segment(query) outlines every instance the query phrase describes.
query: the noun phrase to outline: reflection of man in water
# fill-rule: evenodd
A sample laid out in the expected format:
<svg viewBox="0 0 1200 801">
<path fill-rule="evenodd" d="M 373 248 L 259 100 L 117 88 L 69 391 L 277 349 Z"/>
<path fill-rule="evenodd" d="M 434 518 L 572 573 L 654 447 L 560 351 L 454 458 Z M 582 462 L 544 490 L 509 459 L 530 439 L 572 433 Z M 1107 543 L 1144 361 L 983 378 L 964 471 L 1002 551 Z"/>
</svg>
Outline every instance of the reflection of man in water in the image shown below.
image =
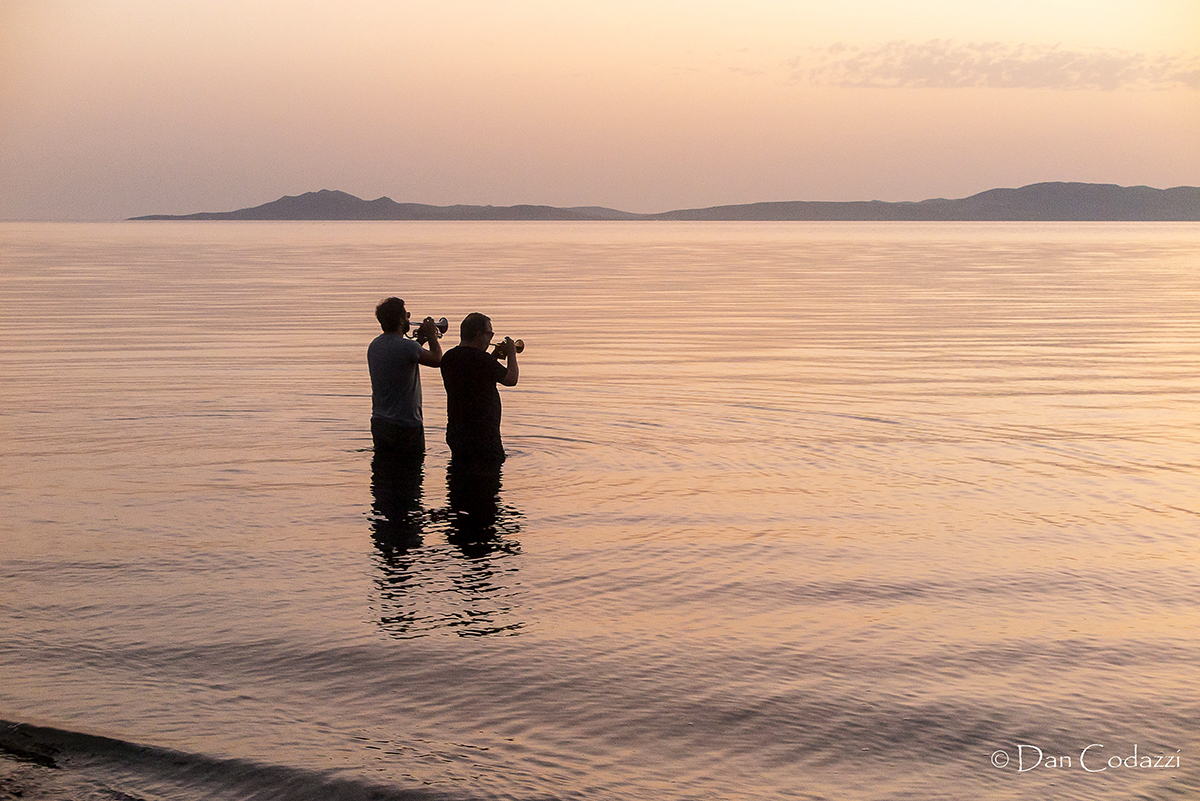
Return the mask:
<svg viewBox="0 0 1200 801">
<path fill-rule="evenodd" d="M 371 429 L 376 455 L 385 453 L 398 456 L 423 456 L 425 450 L 419 365 L 437 367 L 441 363 L 442 353 L 433 318 L 426 318 L 418 332 L 429 344 L 428 349 L 403 335 L 410 329 L 409 316 L 402 299 L 390 297 L 378 304 L 375 314 L 384 332 L 369 344 L 367 358 L 372 387 L 372 406 Z"/>
<path fill-rule="evenodd" d="M 488 552 L 506 530 L 511 529 L 508 533 L 515 533 L 520 527 L 508 519 L 517 516 L 505 510 L 500 501 L 501 479 L 501 463 L 472 463 L 452 458 L 447 471 L 449 541 L 461 549 L 469 556 Z"/>
<path fill-rule="evenodd" d="M 373 502 L 370 517 L 370 526 L 374 541 L 389 565 L 394 558 L 422 545 L 426 518 L 422 503 L 423 464 L 421 458 L 411 458 L 378 451 L 372 461 L 371 491 Z"/>
<path fill-rule="evenodd" d="M 447 351 L 441 360 L 441 372 L 447 395 L 447 427 L 446 438 L 454 461 L 459 463 L 498 464 L 504 460 L 505 456 L 500 434 L 501 403 L 497 385 L 513 386 L 517 384 L 519 373 L 515 346 L 511 338 L 506 338 L 495 355 L 486 352 L 494 335 L 491 319 L 477 312 L 467 315 L 460 327 L 461 341 L 459 345 Z M 506 366 L 497 361 L 499 355 L 507 360 Z"/>
</svg>

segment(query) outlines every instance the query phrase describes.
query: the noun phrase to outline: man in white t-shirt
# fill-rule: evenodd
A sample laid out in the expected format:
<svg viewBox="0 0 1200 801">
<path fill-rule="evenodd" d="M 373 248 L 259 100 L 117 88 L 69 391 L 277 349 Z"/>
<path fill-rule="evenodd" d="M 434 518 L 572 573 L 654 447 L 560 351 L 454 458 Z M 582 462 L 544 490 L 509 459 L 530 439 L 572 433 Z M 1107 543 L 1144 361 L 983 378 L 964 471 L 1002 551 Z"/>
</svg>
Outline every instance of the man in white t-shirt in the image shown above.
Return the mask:
<svg viewBox="0 0 1200 801">
<path fill-rule="evenodd" d="M 390 296 L 378 305 L 375 312 L 383 332 L 370 343 L 367 354 L 372 390 L 371 430 L 376 454 L 404 456 L 423 456 L 425 451 L 419 366 L 439 367 L 442 353 L 437 328 L 432 318 L 426 317 L 417 332 L 428 344 L 428 348 L 405 336 L 410 327 L 409 316 L 402 299 Z"/>
</svg>

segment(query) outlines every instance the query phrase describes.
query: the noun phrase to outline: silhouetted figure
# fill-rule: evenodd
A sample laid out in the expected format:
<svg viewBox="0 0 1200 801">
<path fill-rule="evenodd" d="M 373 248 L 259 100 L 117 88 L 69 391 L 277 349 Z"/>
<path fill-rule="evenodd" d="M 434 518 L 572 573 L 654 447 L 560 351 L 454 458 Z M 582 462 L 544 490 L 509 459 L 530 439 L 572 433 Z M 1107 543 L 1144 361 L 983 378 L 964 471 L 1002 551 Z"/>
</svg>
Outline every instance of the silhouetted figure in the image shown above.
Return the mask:
<svg viewBox="0 0 1200 801">
<path fill-rule="evenodd" d="M 497 385 L 515 386 L 519 376 L 515 344 L 507 337 L 495 356 L 486 352 L 494 335 L 491 319 L 477 312 L 468 315 L 460 325 L 461 343 L 444 354 L 441 360 L 441 372 L 447 395 L 447 421 L 446 440 L 455 461 L 459 463 L 498 464 L 504 461 L 505 455 L 500 433 L 501 403 Z M 506 358 L 507 365 L 501 364 L 498 358 Z"/>
<path fill-rule="evenodd" d="M 384 332 L 370 343 L 367 354 L 372 390 L 371 432 L 376 453 L 387 452 L 423 457 L 425 450 L 419 365 L 439 367 L 442 354 L 436 326 L 432 318 L 427 317 L 419 329 L 422 336 L 429 344 L 428 349 L 403 335 L 410 329 L 409 315 L 401 298 L 389 297 L 376 306 L 375 314 Z"/>
</svg>

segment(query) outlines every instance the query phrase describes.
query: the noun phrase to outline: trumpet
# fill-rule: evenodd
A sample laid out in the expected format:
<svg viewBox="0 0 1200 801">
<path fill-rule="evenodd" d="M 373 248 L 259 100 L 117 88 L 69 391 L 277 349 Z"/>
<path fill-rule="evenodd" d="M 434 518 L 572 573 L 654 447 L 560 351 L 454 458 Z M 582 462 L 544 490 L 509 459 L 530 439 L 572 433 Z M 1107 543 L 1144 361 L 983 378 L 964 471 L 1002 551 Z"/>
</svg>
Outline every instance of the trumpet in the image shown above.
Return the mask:
<svg viewBox="0 0 1200 801">
<path fill-rule="evenodd" d="M 496 358 L 507 358 L 508 354 L 504 346 L 504 342 L 500 342 L 495 345 L 491 355 Z M 518 339 L 513 342 L 513 348 L 518 354 L 524 351 L 524 340 Z"/>
<path fill-rule="evenodd" d="M 442 317 L 434 322 L 437 333 L 438 339 L 448 331 L 449 323 L 446 317 Z M 409 323 L 414 328 L 412 338 L 416 340 L 419 344 L 425 344 L 427 339 L 420 330 L 423 321 L 413 326 L 411 319 Z"/>
</svg>

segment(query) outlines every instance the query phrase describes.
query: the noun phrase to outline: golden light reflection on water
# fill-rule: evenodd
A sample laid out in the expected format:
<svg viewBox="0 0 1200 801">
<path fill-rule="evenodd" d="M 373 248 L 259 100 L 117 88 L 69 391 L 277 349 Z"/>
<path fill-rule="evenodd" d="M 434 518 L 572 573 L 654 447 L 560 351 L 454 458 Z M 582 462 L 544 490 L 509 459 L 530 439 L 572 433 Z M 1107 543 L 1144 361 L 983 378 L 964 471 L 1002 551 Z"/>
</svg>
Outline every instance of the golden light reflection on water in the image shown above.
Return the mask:
<svg viewBox="0 0 1200 801">
<path fill-rule="evenodd" d="M 1192 748 L 1199 571 L 1195 554 L 1200 269 L 1197 231 L 1187 225 L 1092 226 L 256 225 L 0 226 L 3 437 L 0 465 L 11 633 L 3 644 L 1 712 L 199 752 L 298 764 L 318 758 L 348 771 L 523 795 L 603 789 L 607 797 L 643 797 L 665 774 L 693 776 L 690 792 L 766 799 L 807 790 L 878 799 L 905 787 L 924 796 L 1020 797 L 1012 775 L 979 770 L 993 748 L 1020 738 L 1122 737 Z M 373 303 L 392 292 L 437 317 L 486 310 L 498 331 L 526 339 L 520 386 L 503 392 L 508 463 L 481 499 L 456 496 L 438 426 L 446 414 L 436 372 L 423 375 L 429 456 L 412 481 L 371 468 L 364 347 L 374 334 Z M 1123 775 L 1113 792 L 1189 790 L 1190 775 Z M 1072 780 L 1037 786 L 1040 798 L 1092 798 L 1094 787 Z M 485 512 L 485 533 L 464 530 L 462 509 Z"/>
</svg>

